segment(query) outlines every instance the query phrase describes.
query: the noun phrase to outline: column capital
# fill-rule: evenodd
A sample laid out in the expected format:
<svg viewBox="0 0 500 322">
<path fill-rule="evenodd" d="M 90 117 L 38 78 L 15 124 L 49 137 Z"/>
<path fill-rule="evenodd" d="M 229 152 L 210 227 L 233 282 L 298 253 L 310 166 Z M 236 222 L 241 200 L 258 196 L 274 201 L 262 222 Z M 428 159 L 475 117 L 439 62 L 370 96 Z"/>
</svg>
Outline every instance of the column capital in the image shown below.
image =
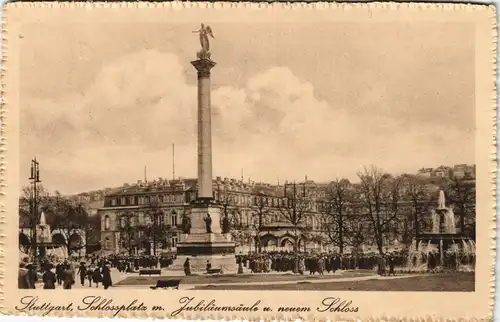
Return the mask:
<svg viewBox="0 0 500 322">
<path fill-rule="evenodd" d="M 210 77 L 210 71 L 216 64 L 216 63 L 209 59 L 198 59 L 200 60 L 192 61 L 191 63 L 196 69 L 198 72 L 198 78 Z"/>
</svg>

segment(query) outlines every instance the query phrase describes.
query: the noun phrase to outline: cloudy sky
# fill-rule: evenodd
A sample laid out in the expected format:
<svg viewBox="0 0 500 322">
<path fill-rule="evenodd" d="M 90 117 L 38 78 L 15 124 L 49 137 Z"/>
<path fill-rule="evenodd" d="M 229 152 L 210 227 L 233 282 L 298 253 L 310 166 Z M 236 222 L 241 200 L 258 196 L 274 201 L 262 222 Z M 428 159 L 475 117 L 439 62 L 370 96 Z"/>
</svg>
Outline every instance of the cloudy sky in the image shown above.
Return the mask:
<svg viewBox="0 0 500 322">
<path fill-rule="evenodd" d="M 474 76 L 473 29 L 461 24 L 415 23 L 327 23 L 305 24 L 278 23 L 246 24 L 211 24 L 216 37 L 212 44 L 212 57 L 217 63 L 212 74 L 212 84 L 214 176 L 239 178 L 243 167 L 245 179 L 275 183 L 277 179 L 300 180 L 306 175 L 316 181 L 327 181 L 339 177 L 356 178 L 356 171 L 364 165 L 374 164 L 391 173 L 413 172 L 422 167 L 474 162 Z M 155 177 L 172 178 L 172 141 L 176 147 L 176 176 L 196 177 L 196 70 L 190 65 L 199 47 L 195 24 L 84 24 L 62 25 L 47 23 L 29 25 L 23 31 L 21 54 L 21 183 L 27 185 L 30 159 L 35 156 L 40 160 L 42 181 L 48 189 L 71 193 L 135 182 L 143 177 L 143 168 L 147 166 L 149 179 Z"/>
</svg>

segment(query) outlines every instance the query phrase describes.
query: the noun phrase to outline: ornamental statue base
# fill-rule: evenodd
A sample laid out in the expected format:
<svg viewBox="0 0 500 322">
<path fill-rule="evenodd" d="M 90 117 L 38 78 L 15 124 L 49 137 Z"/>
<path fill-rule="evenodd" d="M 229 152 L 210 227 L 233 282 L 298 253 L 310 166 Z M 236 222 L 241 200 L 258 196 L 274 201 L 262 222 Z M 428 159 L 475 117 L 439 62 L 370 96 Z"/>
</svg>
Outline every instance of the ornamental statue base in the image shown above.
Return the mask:
<svg viewBox="0 0 500 322">
<path fill-rule="evenodd" d="M 223 274 L 232 273 L 237 273 L 237 267 L 235 253 L 235 243 L 227 239 L 225 235 L 221 233 L 219 224 L 220 218 L 220 207 L 210 199 L 199 199 L 191 206 L 191 229 L 190 234 L 185 235 L 182 241 L 178 242 L 176 246 L 177 250 L 177 258 L 174 263 L 168 270 L 183 270 L 186 258 L 189 258 L 191 270 L 191 274 L 202 274 L 207 272 L 207 262 L 210 262 L 212 269 L 221 269 Z M 206 218 L 208 213 L 212 219 L 212 232 L 207 234 L 204 218 Z"/>
</svg>

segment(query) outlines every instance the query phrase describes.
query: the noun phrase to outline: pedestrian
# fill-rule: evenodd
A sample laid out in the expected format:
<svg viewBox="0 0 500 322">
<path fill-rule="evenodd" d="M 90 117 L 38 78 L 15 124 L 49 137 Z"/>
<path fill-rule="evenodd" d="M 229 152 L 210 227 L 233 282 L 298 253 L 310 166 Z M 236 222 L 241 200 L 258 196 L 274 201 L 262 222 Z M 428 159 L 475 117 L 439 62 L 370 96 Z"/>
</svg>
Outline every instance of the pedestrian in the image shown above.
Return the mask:
<svg viewBox="0 0 500 322">
<path fill-rule="evenodd" d="M 386 268 L 387 264 L 386 259 L 384 255 L 381 255 L 380 260 L 380 274 L 381 276 L 385 276 L 386 272 Z"/>
<path fill-rule="evenodd" d="M 111 285 L 112 287 L 112 281 L 110 271 L 109 263 L 106 262 L 103 266 L 102 269 L 102 281 L 104 288 L 104 289 L 108 289 Z"/>
<path fill-rule="evenodd" d="M 81 285 L 84 286 L 85 279 L 87 274 L 87 270 L 86 266 L 84 262 L 81 262 L 79 268 L 78 267 L 78 272 L 80 279 Z"/>
<path fill-rule="evenodd" d="M 89 284 L 89 287 L 93 287 L 92 286 L 93 273 L 94 271 L 92 267 L 90 267 L 87 269 L 87 273 L 86 273 Z"/>
<path fill-rule="evenodd" d="M 36 269 L 33 263 L 30 263 L 26 266 L 28 270 L 28 278 L 30 282 L 30 284 L 29 284 L 31 289 L 35 289 L 36 282 L 38 281 L 38 274 L 36 271 Z"/>
<path fill-rule="evenodd" d="M 303 257 L 300 257 L 299 260 L 298 266 L 298 270 L 301 276 L 302 275 L 304 274 L 305 266 L 305 261 Z"/>
<path fill-rule="evenodd" d="M 59 262 L 56 266 L 56 276 L 58 285 L 60 285 L 62 284 L 63 276 L 64 267 L 62 263 Z"/>
<path fill-rule="evenodd" d="M 30 289 L 30 280 L 28 274 L 28 269 L 26 268 L 26 264 L 25 262 L 21 262 L 19 265 L 18 278 L 18 288 L 21 289 Z"/>
<path fill-rule="evenodd" d="M 389 258 L 389 275 L 395 275 L 395 258 L 391 255 Z"/>
<path fill-rule="evenodd" d="M 184 272 L 186 276 L 192 275 L 191 274 L 190 263 L 189 258 L 186 258 L 186 259 L 183 265 L 184 269 Z"/>
<path fill-rule="evenodd" d="M 55 289 L 56 287 L 57 280 L 56 275 L 55 273 L 51 271 L 52 267 L 52 264 L 47 263 L 44 267 L 45 270 L 42 276 L 43 284 L 44 284 L 43 289 Z"/>
<path fill-rule="evenodd" d="M 96 288 L 98 288 L 99 284 L 102 280 L 102 276 L 100 271 L 100 267 L 98 266 L 97 265 L 94 271 L 93 270 L 93 274 L 92 278 L 95 284 L 96 284 Z"/>
<path fill-rule="evenodd" d="M 74 275 L 69 264 L 67 264 L 64 266 L 63 277 L 63 289 L 72 289 L 72 285 L 74 284 L 74 279 L 73 277 Z"/>
</svg>

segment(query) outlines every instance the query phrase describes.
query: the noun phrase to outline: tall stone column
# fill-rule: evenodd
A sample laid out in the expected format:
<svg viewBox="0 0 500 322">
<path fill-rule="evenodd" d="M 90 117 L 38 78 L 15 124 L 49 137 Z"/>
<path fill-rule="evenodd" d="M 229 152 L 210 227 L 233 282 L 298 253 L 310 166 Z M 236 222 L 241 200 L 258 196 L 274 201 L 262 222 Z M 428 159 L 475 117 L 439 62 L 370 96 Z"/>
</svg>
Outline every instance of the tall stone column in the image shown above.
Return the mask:
<svg viewBox="0 0 500 322">
<path fill-rule="evenodd" d="M 220 268 L 227 272 L 236 272 L 237 268 L 235 254 L 235 243 L 230 241 L 221 233 L 220 220 L 220 207 L 213 198 L 212 183 L 212 147 L 211 128 L 210 71 L 217 64 L 210 60 L 206 52 L 200 52 L 198 60 L 190 62 L 198 71 L 198 173 L 198 197 L 191 205 L 191 231 L 177 245 L 177 258 L 170 270 L 182 270 L 184 262 L 189 259 L 192 272 L 205 272 L 207 261 L 211 263 L 213 268 Z M 209 215 L 211 219 L 211 233 L 207 232 L 205 220 Z"/>
<path fill-rule="evenodd" d="M 211 88 L 210 75 L 211 69 L 217 64 L 209 59 L 200 59 L 195 61 L 191 62 L 198 72 L 198 199 L 213 199 L 212 182 L 212 148 L 211 125 Z"/>
</svg>

